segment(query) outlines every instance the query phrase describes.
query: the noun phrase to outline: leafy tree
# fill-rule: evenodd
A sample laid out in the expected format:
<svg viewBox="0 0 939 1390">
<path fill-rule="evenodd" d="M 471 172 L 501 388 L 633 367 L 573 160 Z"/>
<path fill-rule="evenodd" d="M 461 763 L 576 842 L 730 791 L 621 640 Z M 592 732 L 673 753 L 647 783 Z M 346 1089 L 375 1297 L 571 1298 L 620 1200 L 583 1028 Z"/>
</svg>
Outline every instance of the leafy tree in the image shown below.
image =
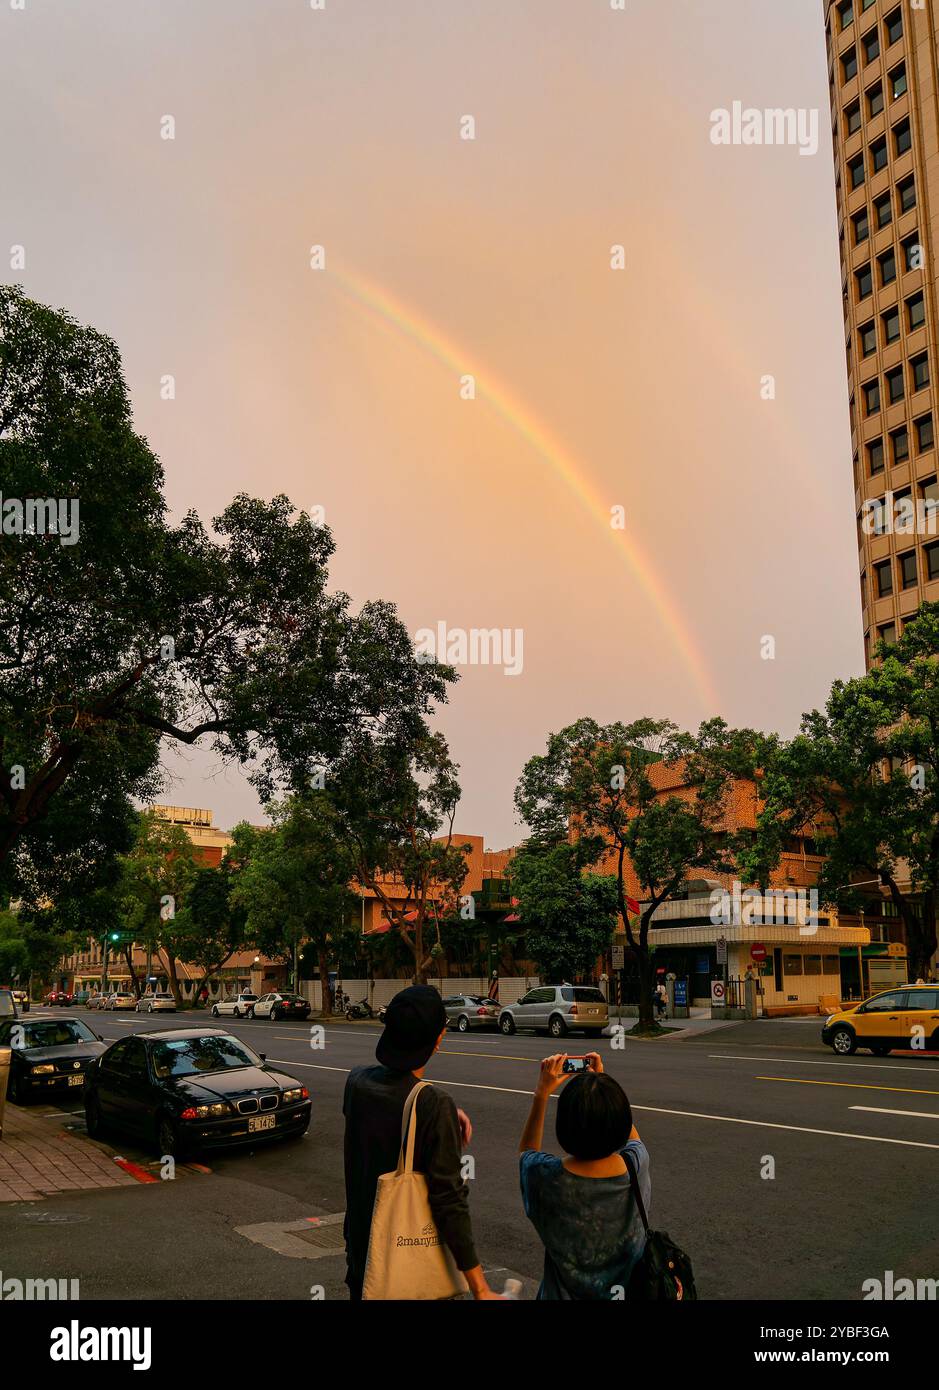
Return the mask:
<svg viewBox="0 0 939 1390">
<path fill-rule="evenodd" d="M 381 742 L 360 740 L 352 756 L 344 762 L 333 794 L 343 829 L 353 855 L 356 880 L 376 894 L 387 919 L 412 954 L 415 982 L 424 984 L 436 949 L 441 950 L 439 921 L 456 913 L 467 870 L 468 844 L 453 844 L 453 822 L 460 795 L 457 766 L 452 762 L 443 735 L 422 733 Z M 428 947 L 426 933 L 432 923 L 433 941 Z"/>
<path fill-rule="evenodd" d="M 29 955 L 23 932 L 23 925 L 18 914 L 9 910 L 0 910 L 0 980 L 6 981 L 23 979 L 29 974 Z"/>
<path fill-rule="evenodd" d="M 745 862 L 761 885 L 778 863 L 789 837 L 810 827 L 824 861 L 817 886 L 821 901 L 852 911 L 868 894 L 850 884 L 878 884 L 891 900 L 905 929 L 912 973 L 925 976 L 937 947 L 936 914 L 939 903 L 939 604 L 924 604 L 894 646 L 879 645 L 879 662 L 863 677 L 834 683 L 824 709 L 804 715 L 799 736 L 788 742 L 773 740 L 766 745 L 761 790 L 764 805 L 758 820 L 758 834 Z"/>
<path fill-rule="evenodd" d="M 609 947 L 617 915 L 617 884 L 614 876 L 583 873 L 578 845 L 566 841 L 549 845 L 531 839 L 516 853 L 511 866 L 513 892 L 518 896 L 528 950 L 549 982 L 559 983 L 591 972 L 597 960 Z"/>
<path fill-rule="evenodd" d="M 293 959 L 296 966 L 302 945 L 304 958 L 315 962 L 321 985 L 324 1013 L 332 1010 L 328 979 L 331 956 L 340 952 L 344 937 L 355 934 L 349 920 L 358 900 L 350 887 L 354 866 L 349 847 L 342 834 L 339 818 L 327 792 L 316 790 L 272 806 L 273 829 L 259 831 L 249 826 L 236 827 L 230 857 L 242 861 L 235 897 L 247 912 L 247 933 L 257 947 L 272 958 Z"/>
<path fill-rule="evenodd" d="M 218 867 L 202 867 L 197 870 L 183 905 L 176 913 L 173 925 L 173 944 L 179 957 L 200 967 L 202 977 L 193 981 L 193 998 L 197 1003 L 201 991 L 245 942 L 246 913 L 237 896 L 235 889 L 241 868 L 227 854 Z"/>
<path fill-rule="evenodd" d="M 640 983 L 639 1032 L 658 1032 L 653 1015 L 653 967 L 649 939 L 650 922 L 658 906 L 678 895 L 692 870 L 731 871 L 725 836 L 727 800 L 735 776 L 752 767 L 753 734 L 732 732 L 719 718 L 702 724 L 697 735 L 681 732 L 671 721 L 645 718 L 632 722 L 603 725 L 585 718 L 549 737 L 545 754 L 532 757 L 524 768 L 515 793 L 515 807 L 539 840 L 550 845 L 572 835 L 580 866 L 598 865 L 615 873 L 616 902 L 629 949 L 637 962 Z M 627 878 L 630 867 L 638 880 L 644 904 L 635 930 L 627 902 Z M 655 770 L 665 764 L 679 785 L 670 791 Z"/>
<path fill-rule="evenodd" d="M 283 787 L 300 790 L 340 756 L 357 733 L 380 742 L 387 730 L 416 737 L 453 674 L 415 658 L 408 634 L 389 604 L 374 601 L 353 615 L 346 595 L 327 591 L 332 535 L 280 495 L 268 503 L 239 495 L 207 529 L 193 512 L 173 527 L 167 522 L 161 466 L 144 439 L 135 432 L 118 350 L 108 338 L 26 298 L 20 289 L 0 286 L 0 491 L 5 499 L 71 499 L 80 506 L 77 542 L 63 545 L 61 534 L 4 535 L 0 558 L 0 863 L 39 844 L 43 824 L 63 797 L 74 811 L 110 790 L 115 801 L 151 794 L 160 743 L 208 743 L 221 761 L 241 764 L 264 800 Z M 64 816 L 52 841 L 69 830 Z"/>
<path fill-rule="evenodd" d="M 178 976 L 178 959 L 188 959 L 185 953 L 189 945 L 188 924 L 181 930 L 176 919 L 196 879 L 199 865 L 192 842 L 182 827 L 158 821 L 152 811 L 138 815 L 134 847 L 122 862 L 122 877 L 119 889 L 122 927 L 150 951 L 156 951 L 165 964 L 170 985 L 178 1008 L 183 1006 Z"/>
</svg>

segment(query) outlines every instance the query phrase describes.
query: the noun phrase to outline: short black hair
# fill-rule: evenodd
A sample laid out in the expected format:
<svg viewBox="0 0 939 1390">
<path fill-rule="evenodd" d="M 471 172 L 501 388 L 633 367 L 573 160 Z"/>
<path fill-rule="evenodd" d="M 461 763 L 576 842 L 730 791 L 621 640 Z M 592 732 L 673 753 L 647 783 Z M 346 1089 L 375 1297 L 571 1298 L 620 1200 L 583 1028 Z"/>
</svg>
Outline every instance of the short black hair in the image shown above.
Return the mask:
<svg viewBox="0 0 939 1390">
<path fill-rule="evenodd" d="M 561 1091 L 556 1112 L 556 1137 L 563 1151 L 578 1159 L 591 1160 L 605 1157 L 625 1147 L 632 1129 L 632 1115 L 629 1101 L 621 1085 L 609 1074 L 587 1071 L 571 1078 Z"/>
</svg>

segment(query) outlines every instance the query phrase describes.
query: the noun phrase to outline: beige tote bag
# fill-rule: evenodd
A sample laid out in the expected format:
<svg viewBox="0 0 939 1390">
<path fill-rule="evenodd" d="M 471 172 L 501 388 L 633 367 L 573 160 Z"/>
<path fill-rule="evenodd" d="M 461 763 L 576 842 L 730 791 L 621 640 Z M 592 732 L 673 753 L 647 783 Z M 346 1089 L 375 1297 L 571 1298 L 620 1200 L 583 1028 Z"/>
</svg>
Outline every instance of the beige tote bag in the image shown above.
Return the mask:
<svg viewBox="0 0 939 1390">
<path fill-rule="evenodd" d="M 430 1209 L 426 1177 L 413 1169 L 417 1125 L 416 1108 L 417 1097 L 429 1082 L 419 1082 L 408 1095 L 402 1116 L 402 1142 L 397 1169 L 379 1176 L 372 1218 L 362 1297 L 366 1300 L 439 1300 L 452 1298 L 467 1291 L 466 1281 L 457 1268 L 448 1247 L 440 1240 Z"/>
</svg>

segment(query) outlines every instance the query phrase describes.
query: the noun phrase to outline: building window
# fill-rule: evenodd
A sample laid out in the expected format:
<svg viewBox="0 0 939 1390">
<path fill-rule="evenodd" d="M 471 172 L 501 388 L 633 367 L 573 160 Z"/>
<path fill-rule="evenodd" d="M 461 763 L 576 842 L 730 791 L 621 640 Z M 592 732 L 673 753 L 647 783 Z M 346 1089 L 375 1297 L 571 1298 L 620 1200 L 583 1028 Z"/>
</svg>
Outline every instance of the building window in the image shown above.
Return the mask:
<svg viewBox="0 0 939 1390">
<path fill-rule="evenodd" d="M 902 426 L 890 434 L 892 455 L 892 462 L 894 466 L 903 462 L 909 457 L 909 435 L 906 427 Z"/>
<path fill-rule="evenodd" d="M 873 320 L 859 329 L 859 337 L 862 357 L 866 357 L 872 355 L 876 350 L 877 343 L 875 326 Z"/>
<path fill-rule="evenodd" d="M 880 626 L 877 630 L 879 640 L 889 646 L 895 646 L 897 641 L 897 629 L 895 621 Z"/>
<path fill-rule="evenodd" d="M 876 174 L 888 166 L 887 140 L 883 137 L 871 143 L 870 148 L 871 169 L 873 174 Z M 849 169 L 853 175 L 853 167 L 849 164 Z M 856 181 L 853 186 L 858 186 Z"/>
<path fill-rule="evenodd" d="M 862 38 L 862 47 L 865 65 L 869 64 L 879 56 L 880 52 L 880 43 L 878 31 L 875 26 Z"/>
<path fill-rule="evenodd" d="M 880 270 L 880 282 L 883 287 L 895 281 L 897 275 L 896 256 L 894 250 L 890 249 L 889 251 L 878 257 L 878 263 Z"/>
<path fill-rule="evenodd" d="M 928 354 L 924 353 L 911 360 L 914 390 L 918 391 L 929 385 L 930 377 L 929 369 Z"/>
<path fill-rule="evenodd" d="M 908 89 L 905 63 L 901 63 L 889 73 L 889 79 L 892 100 L 897 100 L 906 93 Z"/>
<path fill-rule="evenodd" d="M 863 387 L 863 391 L 865 406 L 865 414 L 869 416 L 877 412 L 880 408 L 880 386 L 879 381 L 875 380 L 868 383 Z"/>
<path fill-rule="evenodd" d="M 885 344 L 889 345 L 898 340 L 901 334 L 899 306 L 894 306 L 882 315 L 883 331 Z"/>
<path fill-rule="evenodd" d="M 898 558 L 901 582 L 901 588 L 904 590 L 915 587 L 917 583 L 917 566 L 915 549 L 902 554 Z"/>
<path fill-rule="evenodd" d="M 839 19 L 840 31 L 842 32 L 852 25 L 854 19 L 853 0 L 842 0 L 837 9 Z"/>
<path fill-rule="evenodd" d="M 885 34 L 888 46 L 896 42 L 902 37 L 903 29 L 902 9 L 899 5 L 884 21 Z"/>
<path fill-rule="evenodd" d="M 893 128 L 895 154 L 899 158 L 911 149 L 912 143 L 911 128 L 909 120 L 905 119 Z"/>
<path fill-rule="evenodd" d="M 892 206 L 890 194 L 888 193 L 880 197 L 874 201 L 874 207 L 877 225 L 878 230 L 890 225 L 892 221 Z"/>
<path fill-rule="evenodd" d="M 862 300 L 871 295 L 873 287 L 872 267 L 869 263 L 855 273 L 858 300 Z"/>
<path fill-rule="evenodd" d="M 868 106 L 869 116 L 873 118 L 879 115 L 885 108 L 883 84 L 879 81 L 868 88 L 866 93 Z"/>
<path fill-rule="evenodd" d="M 861 186 L 865 180 L 864 160 L 863 155 L 858 155 L 849 161 L 847 168 L 849 185 L 852 190 Z"/>
<path fill-rule="evenodd" d="M 884 374 L 889 404 L 894 404 L 903 399 L 905 393 L 903 367 L 899 366 Z"/>
<path fill-rule="evenodd" d="M 939 541 L 924 547 L 924 554 L 926 562 L 926 571 L 929 582 L 939 579 Z"/>
<path fill-rule="evenodd" d="M 844 111 L 845 132 L 847 137 L 849 137 L 861 129 L 861 118 L 860 103 L 856 100 Z"/>
<path fill-rule="evenodd" d="M 922 248 L 919 240 L 918 231 L 911 236 L 905 239 L 902 244 L 902 248 L 904 259 L 904 267 L 906 271 L 922 268 Z"/>
<path fill-rule="evenodd" d="M 924 293 L 920 292 L 906 300 L 909 331 L 913 332 L 922 327 L 925 321 Z"/>
<path fill-rule="evenodd" d="M 841 60 L 843 83 L 848 83 L 857 75 L 858 67 L 856 49 L 852 47 L 842 55 Z"/>
<path fill-rule="evenodd" d="M 916 195 L 915 180 L 912 175 L 897 184 L 897 191 L 901 215 L 916 207 Z"/>
<path fill-rule="evenodd" d="M 867 461 L 869 474 L 873 476 L 883 471 L 885 464 L 885 453 L 883 440 L 879 438 L 869 442 L 866 446 Z"/>
<path fill-rule="evenodd" d="M 854 244 L 857 245 L 868 239 L 869 235 L 869 218 L 867 209 L 865 208 L 852 217 L 852 222 L 854 238 Z"/>
<path fill-rule="evenodd" d="M 932 448 L 934 443 L 933 418 L 930 413 L 916 420 L 915 425 L 917 437 L 917 452 L 925 452 Z"/>
</svg>

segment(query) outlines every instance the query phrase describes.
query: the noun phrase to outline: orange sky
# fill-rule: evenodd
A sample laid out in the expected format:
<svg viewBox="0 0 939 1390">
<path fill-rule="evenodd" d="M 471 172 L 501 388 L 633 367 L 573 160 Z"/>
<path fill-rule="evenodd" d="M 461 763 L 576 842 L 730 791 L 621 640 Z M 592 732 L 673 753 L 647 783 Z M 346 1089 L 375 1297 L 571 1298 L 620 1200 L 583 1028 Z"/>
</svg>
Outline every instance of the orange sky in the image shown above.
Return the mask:
<svg viewBox="0 0 939 1390">
<path fill-rule="evenodd" d="M 332 576 L 354 599 L 391 598 L 409 627 L 521 628 L 525 669 L 513 678 L 492 667 L 467 667 L 440 721 L 464 770 L 460 827 L 500 846 L 518 838 L 510 797 L 521 765 L 552 730 L 586 713 L 603 720 L 667 714 L 686 725 L 712 714 L 789 733 L 834 677 L 859 671 L 862 652 L 823 30 L 819 0 L 630 0 L 624 14 L 604 0 L 330 0 L 320 13 L 298 0 L 79 0 L 0 11 L 0 113 L 6 133 L 0 244 L 27 247 L 26 291 L 112 333 L 123 350 L 138 425 L 164 460 L 171 506 L 212 516 L 239 488 L 324 507 L 338 545 Z M 713 146 L 709 113 L 734 104 L 820 109 L 821 148 L 810 158 L 791 148 Z M 190 752 L 169 760 L 180 779 L 166 799 L 212 807 L 222 825 L 258 811 L 245 781 Z M 477 373 L 477 399 L 460 399 L 460 370 Z M 327 271 L 309 269 L 310 245 L 326 246 Z M 626 528 L 612 538 L 606 515 L 622 506 Z M 176 400 L 160 400 L 162 374 L 176 376 Z M 625 246 L 626 269 L 610 270 L 610 245 Z M 474 116 L 476 140 L 460 140 L 460 118 Z M 763 375 L 776 377 L 776 400 L 760 399 Z M 778 643 L 774 662 L 759 655 L 765 633 Z M 165 114 L 175 117 L 176 140 L 159 139 Z"/>
</svg>

